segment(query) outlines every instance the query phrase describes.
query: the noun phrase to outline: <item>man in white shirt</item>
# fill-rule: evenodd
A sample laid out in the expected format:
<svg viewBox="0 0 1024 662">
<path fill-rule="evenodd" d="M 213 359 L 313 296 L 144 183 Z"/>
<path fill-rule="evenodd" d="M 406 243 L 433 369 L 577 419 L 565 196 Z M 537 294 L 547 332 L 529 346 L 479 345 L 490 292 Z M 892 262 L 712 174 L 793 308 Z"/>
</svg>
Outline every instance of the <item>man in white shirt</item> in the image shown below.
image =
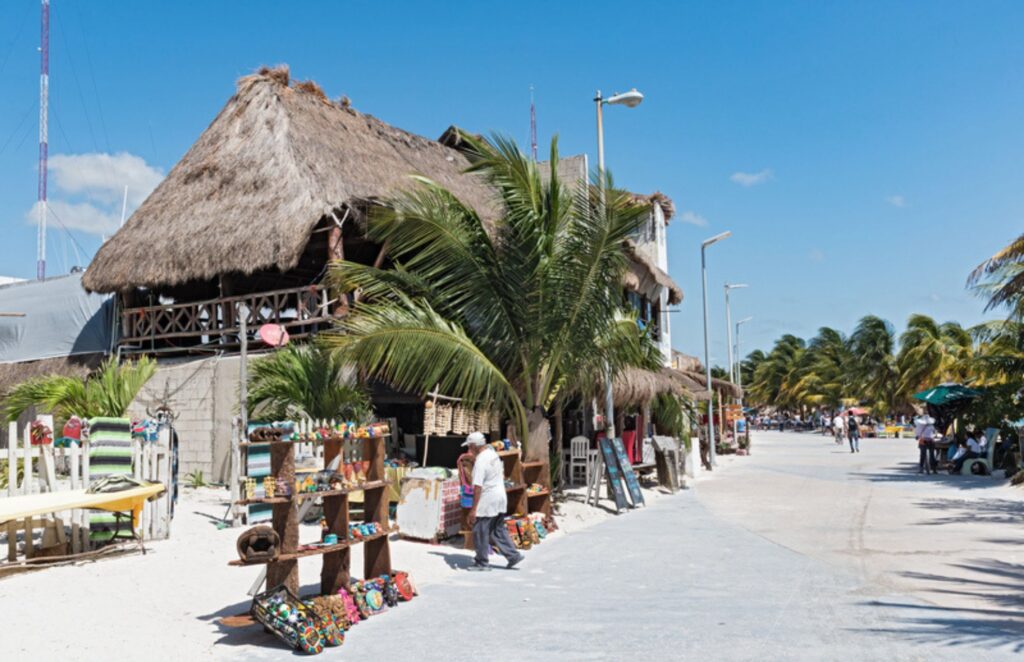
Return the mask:
<svg viewBox="0 0 1024 662">
<path fill-rule="evenodd" d="M 835 438 L 835 443 L 841 446 L 844 442 L 845 421 L 840 411 L 835 416 L 832 421 Z"/>
<path fill-rule="evenodd" d="M 492 541 L 507 561 L 508 567 L 512 568 L 525 558 L 516 550 L 506 527 L 507 496 L 504 481 L 504 465 L 494 448 L 487 443 L 483 433 L 473 431 L 463 444 L 475 456 L 472 477 L 473 489 L 473 503 L 467 520 L 472 528 L 476 553 L 474 563 L 469 569 L 479 571 L 491 569 L 488 561 Z"/>
<path fill-rule="evenodd" d="M 965 462 L 970 459 L 983 457 L 985 451 L 986 441 L 984 435 L 980 434 L 976 436 L 973 429 L 969 429 L 966 441 L 966 447 L 961 448 L 954 460 L 954 466 L 951 473 L 960 473 Z"/>
</svg>

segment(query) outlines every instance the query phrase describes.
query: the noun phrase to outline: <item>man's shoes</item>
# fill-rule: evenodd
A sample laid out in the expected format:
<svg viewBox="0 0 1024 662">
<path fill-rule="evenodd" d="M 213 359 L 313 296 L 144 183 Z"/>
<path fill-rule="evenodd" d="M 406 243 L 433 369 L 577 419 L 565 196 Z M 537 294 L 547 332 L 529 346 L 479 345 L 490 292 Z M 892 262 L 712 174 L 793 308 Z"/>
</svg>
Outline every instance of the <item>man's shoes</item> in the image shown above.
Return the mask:
<svg viewBox="0 0 1024 662">
<path fill-rule="evenodd" d="M 468 571 L 479 572 L 491 571 L 491 566 L 487 564 L 480 564 L 475 562 L 466 568 Z"/>
<path fill-rule="evenodd" d="M 507 568 L 512 569 L 521 562 L 525 559 L 525 555 L 520 553 L 517 557 L 509 561 L 508 560 Z"/>
</svg>

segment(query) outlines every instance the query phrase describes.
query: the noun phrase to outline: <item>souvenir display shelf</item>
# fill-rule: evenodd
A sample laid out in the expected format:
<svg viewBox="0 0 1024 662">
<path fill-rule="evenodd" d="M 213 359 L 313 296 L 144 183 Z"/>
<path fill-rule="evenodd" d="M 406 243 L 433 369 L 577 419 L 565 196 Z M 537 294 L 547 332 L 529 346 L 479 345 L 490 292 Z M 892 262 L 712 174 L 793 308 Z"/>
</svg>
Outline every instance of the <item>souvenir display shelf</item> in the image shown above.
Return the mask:
<svg viewBox="0 0 1024 662">
<path fill-rule="evenodd" d="M 551 509 L 550 473 L 547 462 L 539 461 L 523 462 L 519 448 L 497 452 L 503 462 L 506 481 L 511 481 L 511 485 L 507 485 L 506 489 L 509 515 L 518 514 L 523 515 L 534 512 L 540 512 L 550 516 Z M 463 530 L 464 549 L 474 549 L 474 544 L 471 530 Z M 544 491 L 537 493 L 528 493 L 527 489 L 530 483 L 536 483 L 544 486 Z"/>
<path fill-rule="evenodd" d="M 283 584 L 299 596 L 298 559 L 307 556 L 322 555 L 321 594 L 329 595 L 350 584 L 350 565 L 351 547 L 357 544 L 364 545 L 364 579 L 391 574 L 392 570 L 388 535 L 398 530 L 388 522 L 388 483 L 385 479 L 385 441 L 383 437 L 345 438 L 339 436 L 300 441 L 323 444 L 324 450 L 324 467 L 328 465 L 345 450 L 347 444 L 362 444 L 362 459 L 368 463 L 365 482 L 345 489 L 316 492 L 294 492 L 289 495 L 239 500 L 238 504 L 263 503 L 272 504 L 272 527 L 281 538 L 280 554 L 270 562 L 247 563 L 237 559 L 228 563 L 233 566 L 267 564 L 267 586 L 274 587 Z M 327 533 L 334 533 L 341 543 L 300 550 L 298 505 L 303 499 L 322 497 Z M 269 444 L 271 452 L 271 475 L 292 485 L 295 481 L 294 441 L 242 442 L 243 449 L 259 444 Z M 349 493 L 363 492 L 363 522 L 376 522 L 382 531 L 358 540 L 349 540 Z"/>
</svg>

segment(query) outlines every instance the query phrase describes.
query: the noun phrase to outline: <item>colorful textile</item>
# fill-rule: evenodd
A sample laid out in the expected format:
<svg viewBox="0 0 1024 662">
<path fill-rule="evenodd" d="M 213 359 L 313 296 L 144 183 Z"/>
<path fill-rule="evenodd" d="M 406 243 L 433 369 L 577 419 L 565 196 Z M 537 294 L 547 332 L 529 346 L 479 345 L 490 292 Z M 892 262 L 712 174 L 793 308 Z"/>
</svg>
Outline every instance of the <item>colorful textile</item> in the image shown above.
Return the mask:
<svg viewBox="0 0 1024 662">
<path fill-rule="evenodd" d="M 89 461 L 89 480 L 90 484 L 99 479 L 118 474 L 128 475 L 132 473 L 132 440 L 131 423 L 129 419 L 119 418 L 98 417 L 90 420 L 89 429 L 90 440 Z M 114 511 L 90 514 L 90 540 L 94 542 L 108 542 L 114 539 L 115 534 L 120 538 L 133 538 L 132 525 L 118 525 L 118 516 Z"/>
<path fill-rule="evenodd" d="M 271 475 L 271 444 L 251 444 L 246 454 L 246 477 L 256 479 L 255 497 L 262 498 L 266 496 L 265 490 L 263 486 L 263 478 Z M 273 506 L 271 504 L 257 503 L 248 505 L 248 523 L 253 524 L 270 521 L 272 517 Z M 249 423 L 247 435 L 257 428 L 266 427 L 266 423 Z"/>
</svg>

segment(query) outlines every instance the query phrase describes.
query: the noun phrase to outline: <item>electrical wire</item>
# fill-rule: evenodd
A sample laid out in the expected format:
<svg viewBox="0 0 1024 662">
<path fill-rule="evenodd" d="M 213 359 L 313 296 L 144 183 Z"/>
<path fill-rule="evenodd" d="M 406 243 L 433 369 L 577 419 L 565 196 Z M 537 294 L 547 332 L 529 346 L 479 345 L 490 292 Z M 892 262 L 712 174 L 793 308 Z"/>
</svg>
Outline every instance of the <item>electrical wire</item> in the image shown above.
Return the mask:
<svg viewBox="0 0 1024 662">
<path fill-rule="evenodd" d="M 52 206 L 47 205 L 47 209 L 63 230 L 74 245 L 77 258 L 80 264 L 84 264 L 81 259 L 82 257 L 82 253 L 86 253 L 85 248 L 81 245 L 61 219 Z"/>
<path fill-rule="evenodd" d="M 0 73 L 2 73 L 12 54 L 18 41 L 24 33 L 25 27 L 32 22 L 27 19 L 31 11 L 31 3 L 25 3 L 26 9 L 21 21 L 19 22 L 20 26 L 16 35 L 12 40 L 5 56 L 2 62 L 0 62 Z"/>
<path fill-rule="evenodd" d="M 0 155 L 2 155 L 6 149 L 11 143 L 16 135 L 22 130 L 24 124 L 35 107 L 34 101 L 29 106 L 14 130 L 2 146 L 0 146 Z"/>
<path fill-rule="evenodd" d="M 76 7 L 79 29 L 82 34 L 82 39 L 86 54 L 88 70 L 91 80 L 96 101 L 100 124 L 105 142 L 107 152 L 111 154 L 111 148 L 103 111 L 101 98 L 98 91 L 98 87 L 96 82 L 95 71 L 91 57 L 91 49 L 89 48 L 88 35 L 82 26 L 82 22 L 81 8 L 84 3 L 78 3 Z"/>
<path fill-rule="evenodd" d="M 58 31 L 65 46 L 65 57 L 69 64 L 81 104 L 86 121 L 87 126 L 95 151 L 99 152 L 100 150 L 93 126 L 90 114 L 88 110 L 73 57 L 71 57 L 71 50 L 67 38 L 66 32 L 63 27 L 59 12 L 54 14 L 56 20 L 54 23 Z"/>
</svg>

